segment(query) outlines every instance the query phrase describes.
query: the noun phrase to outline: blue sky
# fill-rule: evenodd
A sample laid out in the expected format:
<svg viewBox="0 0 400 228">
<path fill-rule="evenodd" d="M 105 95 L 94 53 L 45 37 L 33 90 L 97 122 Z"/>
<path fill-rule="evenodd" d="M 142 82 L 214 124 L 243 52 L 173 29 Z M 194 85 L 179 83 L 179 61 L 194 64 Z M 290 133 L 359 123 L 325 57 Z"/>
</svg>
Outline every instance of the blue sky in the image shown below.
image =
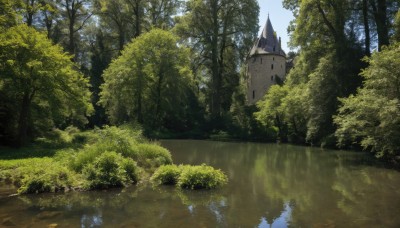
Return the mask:
<svg viewBox="0 0 400 228">
<path fill-rule="evenodd" d="M 285 52 L 289 52 L 289 48 L 287 47 L 287 43 L 289 39 L 287 32 L 287 28 L 290 22 L 293 18 L 292 12 L 287 10 L 282 7 L 282 0 L 258 0 L 260 8 L 260 13 L 259 22 L 260 30 L 258 34 L 259 36 L 266 22 L 268 14 L 269 12 L 270 19 L 272 23 L 274 29 L 277 33 L 282 39 L 282 47 Z"/>
</svg>

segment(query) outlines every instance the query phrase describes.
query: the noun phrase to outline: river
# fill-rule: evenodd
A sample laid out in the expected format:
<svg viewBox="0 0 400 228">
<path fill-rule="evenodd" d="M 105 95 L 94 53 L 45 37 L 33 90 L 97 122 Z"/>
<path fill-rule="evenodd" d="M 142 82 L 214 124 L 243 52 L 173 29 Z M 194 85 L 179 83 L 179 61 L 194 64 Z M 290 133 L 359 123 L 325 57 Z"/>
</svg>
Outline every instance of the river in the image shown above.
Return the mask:
<svg viewBox="0 0 400 228">
<path fill-rule="evenodd" d="M 235 143 L 187 140 L 164 140 L 160 144 L 170 150 L 175 164 L 191 164 L 195 165 L 205 163 L 220 169 L 228 175 L 229 183 L 221 189 L 209 191 L 185 191 L 170 187 L 155 187 L 148 184 L 141 184 L 122 189 L 87 192 L 71 192 L 63 194 L 47 194 L 16 196 L 6 196 L 14 190 L 6 186 L 0 186 L 0 226 L 33 227 L 190 227 L 400 227 L 400 172 L 385 168 L 364 153 L 356 152 L 326 150 L 282 144 Z"/>
</svg>

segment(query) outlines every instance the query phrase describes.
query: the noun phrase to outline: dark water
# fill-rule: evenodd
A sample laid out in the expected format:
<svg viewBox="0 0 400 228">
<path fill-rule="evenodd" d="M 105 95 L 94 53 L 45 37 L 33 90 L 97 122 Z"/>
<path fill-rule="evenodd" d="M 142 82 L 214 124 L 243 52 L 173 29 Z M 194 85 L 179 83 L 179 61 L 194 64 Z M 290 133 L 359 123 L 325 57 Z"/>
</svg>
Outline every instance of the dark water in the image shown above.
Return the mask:
<svg viewBox="0 0 400 228">
<path fill-rule="evenodd" d="M 162 141 L 162 145 L 171 150 L 175 164 L 198 164 L 205 163 L 221 169 L 229 176 L 229 184 L 220 190 L 194 192 L 177 190 L 173 187 L 164 187 L 154 188 L 147 184 L 143 184 L 120 190 L 79 193 L 51 194 L 6 197 L 14 189 L 0 188 L 0 227 L 15 225 L 14 227 L 47 227 L 52 224 L 61 227 L 277 227 L 400 227 L 400 172 L 383 168 L 374 164 L 364 154 L 349 152 L 331 151 L 297 146 L 245 143 L 230 143 L 199 141 L 172 141 Z"/>
</svg>

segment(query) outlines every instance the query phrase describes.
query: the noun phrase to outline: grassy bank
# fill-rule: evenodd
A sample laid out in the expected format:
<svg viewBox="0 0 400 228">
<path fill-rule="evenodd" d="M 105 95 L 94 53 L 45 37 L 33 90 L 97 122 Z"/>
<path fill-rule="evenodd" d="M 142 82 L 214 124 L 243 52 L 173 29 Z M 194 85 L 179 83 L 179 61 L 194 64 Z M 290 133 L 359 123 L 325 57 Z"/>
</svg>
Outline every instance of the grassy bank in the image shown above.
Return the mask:
<svg viewBox="0 0 400 228">
<path fill-rule="evenodd" d="M 18 149 L 0 148 L 0 180 L 17 185 L 19 194 L 30 193 L 53 192 L 60 192 L 74 190 L 88 190 L 121 187 L 148 180 L 151 175 L 161 166 L 173 164 L 170 152 L 156 143 L 149 141 L 143 137 L 140 131 L 127 127 L 106 127 L 102 129 L 96 129 L 91 131 L 81 132 L 75 128 L 68 128 L 64 131 L 55 130 L 46 137 L 38 139 L 30 146 Z M 216 187 L 221 185 L 210 184 L 206 188 Z"/>
</svg>

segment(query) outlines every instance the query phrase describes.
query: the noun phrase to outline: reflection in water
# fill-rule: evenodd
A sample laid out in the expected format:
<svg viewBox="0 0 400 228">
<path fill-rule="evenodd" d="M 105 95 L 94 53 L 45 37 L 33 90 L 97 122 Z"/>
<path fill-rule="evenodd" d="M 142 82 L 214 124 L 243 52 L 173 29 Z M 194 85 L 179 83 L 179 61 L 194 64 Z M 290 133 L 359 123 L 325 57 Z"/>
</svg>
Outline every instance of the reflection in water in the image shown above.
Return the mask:
<svg viewBox="0 0 400 228">
<path fill-rule="evenodd" d="M 46 227 L 50 224 L 57 224 L 61 227 L 276 227 L 400 227 L 400 218 L 398 214 L 400 207 L 400 173 L 375 166 L 364 154 L 350 152 L 324 151 L 319 149 L 293 146 L 246 143 L 229 143 L 198 141 L 171 141 L 161 142 L 172 152 L 175 163 L 197 164 L 206 163 L 221 169 L 229 175 L 229 182 L 227 186 L 217 190 L 207 191 L 187 191 L 168 186 L 155 187 L 145 184 L 120 190 L 99 191 L 79 193 L 29 195 L 16 197 L 0 197 L 0 227 L 6 225 L 1 223 L 13 224 L 17 227 Z"/>
<path fill-rule="evenodd" d="M 84 228 L 88 228 L 101 227 L 103 223 L 103 219 L 102 218 L 101 213 L 98 214 L 90 215 L 83 214 L 81 220 L 81 227 Z"/>
<path fill-rule="evenodd" d="M 292 210 L 288 202 L 285 204 L 285 208 L 281 215 L 277 218 L 272 221 L 273 222 L 268 222 L 267 218 L 262 216 L 260 224 L 258 226 L 259 228 L 263 228 L 276 227 L 283 228 L 288 227 L 288 222 L 290 221 L 291 211 Z"/>
</svg>

